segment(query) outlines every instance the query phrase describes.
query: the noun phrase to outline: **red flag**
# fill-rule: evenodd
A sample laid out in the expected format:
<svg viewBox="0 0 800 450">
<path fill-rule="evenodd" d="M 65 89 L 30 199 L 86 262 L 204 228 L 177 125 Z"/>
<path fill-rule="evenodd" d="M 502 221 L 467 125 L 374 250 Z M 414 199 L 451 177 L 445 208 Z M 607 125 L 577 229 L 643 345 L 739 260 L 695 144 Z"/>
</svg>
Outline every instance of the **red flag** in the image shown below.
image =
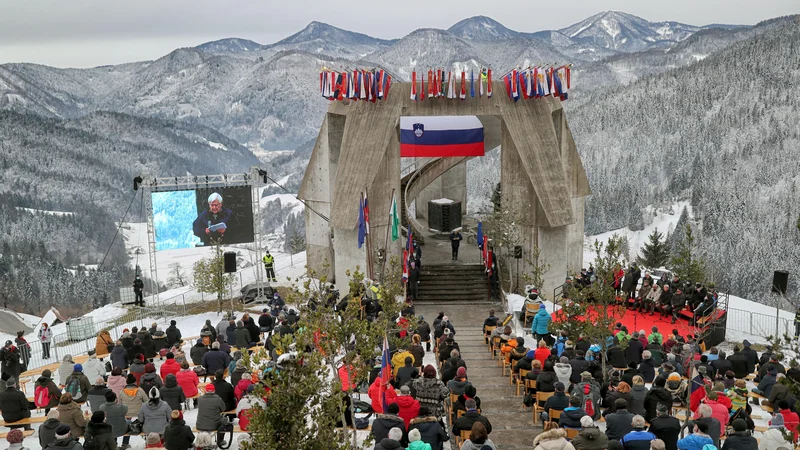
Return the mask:
<svg viewBox="0 0 800 450">
<path fill-rule="evenodd" d="M 433 85 L 432 83 L 434 79 L 432 70 L 429 69 L 428 74 L 428 97 L 433 97 Z"/>
<path fill-rule="evenodd" d="M 487 71 L 487 97 L 490 98 L 492 97 L 492 71 L 490 67 Z"/>
<path fill-rule="evenodd" d="M 391 85 L 392 78 L 390 74 L 385 74 L 385 86 L 384 99 L 388 99 L 389 92 Z"/>
<path fill-rule="evenodd" d="M 344 98 L 347 87 L 347 80 L 348 72 L 342 72 L 341 75 L 341 84 L 339 90 L 338 100 L 340 100 L 340 101 Z"/>
<path fill-rule="evenodd" d="M 461 73 L 461 90 L 460 97 L 463 101 L 466 97 L 466 78 L 465 73 L 463 70 Z"/>
<path fill-rule="evenodd" d="M 323 96 L 324 96 L 323 85 L 323 81 L 324 73 L 322 72 L 320 72 L 320 91 Z"/>
<path fill-rule="evenodd" d="M 420 100 L 424 102 L 426 95 L 425 80 L 424 71 L 421 76 L 420 91 Z"/>
</svg>

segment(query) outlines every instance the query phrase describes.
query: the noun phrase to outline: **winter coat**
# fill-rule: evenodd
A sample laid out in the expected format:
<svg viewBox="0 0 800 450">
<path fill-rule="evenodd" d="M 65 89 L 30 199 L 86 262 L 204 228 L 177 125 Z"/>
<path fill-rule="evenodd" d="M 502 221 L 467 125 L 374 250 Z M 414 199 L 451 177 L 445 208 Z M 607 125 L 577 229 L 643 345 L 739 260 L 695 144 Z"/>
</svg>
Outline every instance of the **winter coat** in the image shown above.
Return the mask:
<svg viewBox="0 0 800 450">
<path fill-rule="evenodd" d="M 157 355 L 157 350 L 156 345 L 150 334 L 148 332 L 142 340 L 142 346 L 144 349 L 144 354 L 147 360 L 153 358 Z"/>
<path fill-rule="evenodd" d="M 153 388 L 159 389 L 164 385 L 159 375 L 154 372 L 149 373 L 145 373 L 141 378 L 139 384 L 141 388 L 149 398 L 150 393 Z"/>
<path fill-rule="evenodd" d="M 11 347 L 0 349 L 0 372 L 7 374 L 16 379 L 18 379 L 21 372 L 20 353 L 19 349 L 12 345 Z"/>
<path fill-rule="evenodd" d="M 570 383 L 576 384 L 581 381 L 580 374 L 588 368 L 591 364 L 591 362 L 586 360 L 585 357 L 577 357 L 570 360 L 569 363 L 572 369 L 570 379 Z"/>
<path fill-rule="evenodd" d="M 379 442 L 384 439 L 388 438 L 388 435 L 391 428 L 397 427 L 403 431 L 403 436 L 400 442 L 404 444 L 408 442 L 406 428 L 403 419 L 395 415 L 385 414 L 377 414 L 371 425 L 371 433 L 375 442 Z"/>
<path fill-rule="evenodd" d="M 671 409 L 673 401 L 672 398 L 672 394 L 663 387 L 653 386 L 652 388 L 645 397 L 645 401 L 644 405 L 645 409 L 645 420 L 649 422 L 656 417 L 656 413 L 658 404 L 662 404 Z"/>
<path fill-rule="evenodd" d="M 166 342 L 170 347 L 174 345 L 179 341 L 180 341 L 182 337 L 181 332 L 176 326 L 170 325 L 165 332 L 166 338 Z"/>
<path fill-rule="evenodd" d="M 411 392 L 413 397 L 420 402 L 420 406 L 427 406 L 434 417 L 441 417 L 444 413 L 444 409 L 443 400 L 449 397 L 449 390 L 441 381 L 434 378 L 427 378 L 423 377 L 415 380 L 411 383 Z"/>
<path fill-rule="evenodd" d="M 225 329 L 226 342 L 230 344 L 235 344 L 236 340 L 235 335 L 236 326 L 234 325 L 228 325 Z"/>
<path fill-rule="evenodd" d="M 623 399 L 626 401 L 626 405 L 632 405 L 632 396 L 630 392 L 622 393 L 624 392 L 616 391 L 609 391 L 604 399 L 603 404 L 608 408 L 606 413 L 613 413 L 617 411 L 615 404 L 617 399 Z"/>
<path fill-rule="evenodd" d="M 38 338 L 41 343 L 50 343 L 52 340 L 52 331 L 49 327 L 45 328 L 45 326 L 41 327 L 38 333 Z"/>
<path fill-rule="evenodd" d="M 556 428 L 538 434 L 534 439 L 534 450 L 575 450 L 575 447 L 571 443 L 566 440 L 566 430 L 560 428 Z"/>
<path fill-rule="evenodd" d="M 620 441 L 622 443 L 625 450 L 650 450 L 650 442 L 656 439 L 656 436 L 652 433 L 642 430 L 634 430 L 623 437 Z"/>
<path fill-rule="evenodd" d="M 236 326 L 234 333 L 234 339 L 235 345 L 238 349 L 243 350 L 247 349 L 249 347 L 250 339 L 250 333 L 245 326 Z"/>
<path fill-rule="evenodd" d="M 119 393 L 119 402 L 128 407 L 128 416 L 131 417 L 137 416 L 143 404 L 148 401 L 148 397 L 141 388 L 133 385 L 128 385 Z"/>
<path fill-rule="evenodd" d="M 199 392 L 197 387 L 199 384 L 199 378 L 195 372 L 189 368 L 185 370 L 181 370 L 176 376 L 177 381 L 178 385 L 182 388 L 184 395 L 188 398 L 194 397 Z"/>
<path fill-rule="evenodd" d="M 57 419 L 47 419 L 39 428 L 39 442 L 41 448 L 44 448 L 49 444 L 55 440 L 55 430 L 62 423 Z"/>
<path fill-rule="evenodd" d="M 39 377 L 36 382 L 36 386 L 40 386 L 45 387 L 49 390 L 50 400 L 46 408 L 53 408 L 58 406 L 59 402 L 62 392 L 52 379 L 47 377 Z M 34 389 L 34 396 L 35 394 L 35 388 Z"/>
<path fill-rule="evenodd" d="M 72 437 L 81 437 L 84 433 L 84 428 L 87 422 L 80 407 L 76 402 L 73 401 L 66 404 L 59 404 L 57 409 L 60 414 L 60 422 L 70 426 Z"/>
<path fill-rule="evenodd" d="M 588 415 L 587 413 L 578 407 L 573 407 L 571 406 L 563 410 L 563 411 L 558 422 L 560 427 L 581 428 L 580 418 Z"/>
<path fill-rule="evenodd" d="M 106 423 L 112 426 L 114 439 L 120 437 L 127 433 L 129 428 L 126 418 L 128 411 L 128 407 L 123 404 L 119 404 L 114 402 L 106 402 L 105 404 L 101 405 L 100 410 L 106 413 Z"/>
<path fill-rule="evenodd" d="M 172 359 L 167 359 L 161 366 L 159 370 L 160 375 L 162 380 L 166 380 L 167 375 L 172 374 L 177 374 L 181 370 L 180 366 L 174 358 Z"/>
<path fill-rule="evenodd" d="M 555 388 L 554 384 L 558 381 L 557 375 L 553 372 L 546 371 L 542 371 L 538 376 L 536 380 L 536 386 L 537 392 L 554 392 Z"/>
<path fill-rule="evenodd" d="M 151 399 L 139 409 L 138 418 L 139 422 L 142 423 L 142 430 L 145 435 L 152 432 L 163 434 L 166 427 L 170 420 L 172 409 L 166 402 L 160 399 Z"/>
<path fill-rule="evenodd" d="M 220 397 L 214 393 L 207 393 L 199 397 L 197 409 L 198 409 L 196 428 L 201 431 L 215 431 L 219 429 L 223 422 L 221 413 L 226 411 L 226 405 Z"/>
<path fill-rule="evenodd" d="M 190 357 L 194 365 L 201 365 L 205 354 L 209 351 L 208 347 L 200 343 L 191 347 L 190 352 Z"/>
<path fill-rule="evenodd" d="M 632 386 L 630 393 L 630 402 L 628 405 L 628 410 L 634 414 L 642 415 L 643 417 L 646 415 L 645 404 L 645 400 L 648 393 L 647 389 L 643 384 L 638 386 Z"/>
<path fill-rule="evenodd" d="M 374 448 L 374 450 L 403 450 L 406 448 L 402 444 L 394 440 L 387 438 L 380 441 L 376 441 Z"/>
<path fill-rule="evenodd" d="M 2 416 L 5 422 L 15 422 L 32 416 L 29 408 L 29 403 L 24 393 L 13 387 L 9 387 L 4 391 L 0 393 L 0 406 L 2 409 Z"/>
<path fill-rule="evenodd" d="M 381 378 L 377 378 L 370 386 L 368 390 L 368 395 L 370 398 L 373 411 L 377 413 L 383 413 L 382 400 L 379 398 L 379 394 L 381 382 Z M 393 403 L 397 396 L 395 390 L 390 386 L 384 391 L 385 393 L 386 405 Z"/>
<path fill-rule="evenodd" d="M 788 449 L 792 449 L 793 445 L 785 439 L 782 433 L 783 430 L 776 428 L 770 428 L 765 432 L 763 433 L 760 439 L 758 449 L 761 450 L 774 450 L 780 447 L 784 447 Z"/>
<path fill-rule="evenodd" d="M 404 421 L 406 430 L 408 429 L 410 422 L 418 415 L 420 407 L 420 403 L 411 396 L 409 395 L 401 395 L 396 398 L 395 403 L 399 406 L 400 410 L 398 414 Z"/>
<path fill-rule="evenodd" d="M 234 396 L 237 401 L 241 399 L 246 393 L 248 388 L 252 383 L 251 379 L 247 379 L 243 378 L 239 382 L 234 389 Z"/>
<path fill-rule="evenodd" d="M 136 356 L 140 354 L 146 357 L 146 352 L 144 347 L 140 344 L 138 345 L 134 344 L 134 345 L 127 349 L 128 362 L 133 362 L 136 358 Z"/>
<path fill-rule="evenodd" d="M 576 450 L 605 450 L 608 446 L 608 437 L 596 426 L 583 428 L 571 442 Z"/>
<path fill-rule="evenodd" d="M 619 440 L 626 434 L 632 431 L 632 420 L 635 414 L 632 414 L 625 409 L 620 409 L 613 413 L 607 414 L 605 418 L 607 426 L 606 430 L 606 434 L 610 440 Z"/>
<path fill-rule="evenodd" d="M 732 432 L 723 443 L 721 450 L 759 450 L 759 444 L 756 438 L 751 435 L 749 431 L 745 431 L 741 432 Z"/>
<path fill-rule="evenodd" d="M 567 387 L 569 387 L 572 374 L 572 366 L 567 363 L 559 363 L 561 362 L 555 364 L 554 369 L 559 382 L 563 383 Z"/>
<path fill-rule="evenodd" d="M 109 354 L 115 347 L 115 341 L 111 337 L 110 333 L 106 330 L 103 330 L 98 333 L 96 340 L 95 352 L 97 357 L 101 357 Z"/>
<path fill-rule="evenodd" d="M 238 367 L 232 371 L 231 374 L 231 384 L 233 385 L 237 385 L 240 380 L 242 379 L 242 375 L 249 370 L 241 366 L 241 368 Z M 346 380 L 343 380 L 342 383 L 345 384 Z M 341 374 L 341 369 L 340 372 Z"/>
<path fill-rule="evenodd" d="M 65 355 L 64 358 L 60 364 L 58 370 L 59 380 L 59 384 L 65 385 L 68 378 L 73 373 L 75 364 L 72 359 L 71 355 Z"/>
<path fill-rule="evenodd" d="M 182 403 L 186 401 L 186 398 L 182 389 L 177 382 L 177 378 L 173 375 L 168 376 L 164 386 L 159 389 L 161 399 L 169 405 L 172 410 L 182 410 Z"/>
<path fill-rule="evenodd" d="M 736 378 L 744 378 L 753 371 L 748 371 L 748 365 L 749 363 L 747 357 L 740 352 L 736 352 L 726 358 L 730 363 L 732 367 L 731 369 L 734 373 Z"/>
<path fill-rule="evenodd" d="M 652 433 L 659 439 L 663 440 L 665 442 L 666 450 L 677 450 L 677 440 L 678 440 L 681 428 L 681 422 L 677 418 L 670 416 L 660 416 L 651 420 L 649 430 Z"/>
<path fill-rule="evenodd" d="M 250 411 L 257 406 L 262 409 L 266 409 L 266 403 L 264 400 L 253 395 L 247 395 L 239 401 L 236 407 L 236 415 L 239 421 L 239 425 L 242 430 L 247 431 L 253 411 Z M 348 408 L 345 412 L 348 416 L 345 418 L 349 417 L 350 411 Z"/>
<path fill-rule="evenodd" d="M 459 395 L 464 394 L 467 387 L 473 384 L 467 380 L 458 380 L 454 379 L 447 382 L 447 387 L 452 395 L 453 394 Z"/>
<path fill-rule="evenodd" d="M 412 344 L 408 350 L 413 356 L 413 361 L 412 365 L 417 368 L 421 367 L 424 358 L 425 352 L 424 347 L 420 344 Z"/>
<path fill-rule="evenodd" d="M 642 361 L 638 368 L 639 372 L 646 383 L 652 383 L 655 378 L 656 366 L 651 356 L 651 358 Z"/>
<path fill-rule="evenodd" d="M 128 360 L 128 356 L 126 351 L 122 346 L 117 346 L 111 351 L 110 358 L 112 367 L 118 367 L 123 370 L 129 368 Z"/>
<path fill-rule="evenodd" d="M 444 442 L 450 440 L 448 435 L 441 426 L 436 417 L 417 417 L 419 418 L 412 419 L 409 425 L 408 431 L 415 429 L 419 430 L 421 437 L 421 441 L 431 445 L 432 450 L 442 450 Z"/>
<path fill-rule="evenodd" d="M 230 319 L 226 317 L 223 317 L 218 323 L 215 328 L 216 334 L 216 336 L 223 335 L 225 335 L 225 332 L 229 324 Z M 231 342 L 226 340 L 230 345 Z"/>
<path fill-rule="evenodd" d="M 66 380 L 64 384 L 65 386 L 65 392 L 66 392 L 72 380 L 77 378 L 79 383 L 80 395 L 73 394 L 73 399 L 75 402 L 82 403 L 86 402 L 88 399 L 88 392 L 92 385 L 87 377 L 81 372 L 73 372 Z"/>
<path fill-rule="evenodd" d="M 129 373 L 133 375 L 136 379 L 137 385 L 139 385 L 141 379 L 145 372 L 145 364 L 139 361 L 135 361 L 130 365 Z"/>
<path fill-rule="evenodd" d="M 215 379 L 213 383 L 212 383 L 215 387 L 215 392 L 218 397 L 222 400 L 225 406 L 225 411 L 228 411 L 236 409 L 237 402 L 235 396 L 235 390 L 231 384 L 227 382 L 223 379 Z"/>
<path fill-rule="evenodd" d="M 215 373 L 218 369 L 226 370 L 228 365 L 230 362 L 230 356 L 218 349 L 211 348 L 202 358 L 202 366 L 206 369 L 206 373 L 211 374 Z"/>
<path fill-rule="evenodd" d="M 87 392 L 87 396 L 90 407 L 91 412 L 95 412 L 100 410 L 100 406 L 106 402 L 105 397 L 106 393 L 112 391 L 104 385 L 92 385 Z"/>
<path fill-rule="evenodd" d="M 121 391 L 126 385 L 126 377 L 123 375 L 114 376 L 116 375 L 109 375 L 107 382 L 107 386 L 118 396 Z"/>
<path fill-rule="evenodd" d="M 181 419 L 175 419 L 170 421 L 164 432 L 164 447 L 168 450 L 187 450 L 192 449 L 192 445 L 195 439 L 195 437 L 190 427 L 186 425 L 185 421 Z"/>
<path fill-rule="evenodd" d="M 548 327 L 551 321 L 551 317 L 549 313 L 547 313 L 546 309 L 542 308 L 541 307 L 534 317 L 532 324 L 532 333 L 540 335 L 549 335 Z"/>
<path fill-rule="evenodd" d="M 116 441 L 113 435 L 113 426 L 106 423 L 99 423 L 87 422 L 85 429 L 87 440 L 91 435 L 96 445 L 96 450 L 116 450 L 117 446 Z"/>
<path fill-rule="evenodd" d="M 484 450 L 486 446 L 492 450 L 497 450 L 496 446 L 490 439 L 486 439 L 484 443 L 481 444 L 472 442 L 469 438 L 461 446 L 460 450 Z"/>
<path fill-rule="evenodd" d="M 83 446 L 79 443 L 77 438 L 73 437 L 70 437 L 65 439 L 56 439 L 47 446 L 44 450 L 83 450 Z"/>
<path fill-rule="evenodd" d="M 677 445 L 678 449 L 683 450 L 702 450 L 705 445 L 709 444 L 713 445 L 714 443 L 712 439 L 707 435 L 701 435 L 697 433 L 693 433 L 682 439 L 678 439 Z M 772 450 L 778 447 L 768 447 Z"/>
<path fill-rule="evenodd" d="M 432 449 L 431 445 L 421 440 L 413 442 L 411 442 L 408 447 L 407 450 L 432 450 Z"/>
<path fill-rule="evenodd" d="M 627 347 L 624 351 L 626 361 L 635 361 L 637 364 L 642 362 L 642 354 L 644 347 L 640 341 L 635 339 L 631 339 L 628 343 Z"/>
<path fill-rule="evenodd" d="M 248 330 L 249 336 L 249 342 L 256 343 L 260 341 L 260 327 L 256 324 L 254 318 L 250 317 L 244 327 Z M 292 315 L 288 315 L 287 318 L 291 325 L 293 322 Z M 293 321 L 296 323 L 296 320 Z"/>
<path fill-rule="evenodd" d="M 171 346 L 168 344 L 166 334 L 164 331 L 157 331 L 152 334 L 152 341 L 154 346 L 157 353 L 160 353 L 160 350 L 165 349 L 169 349 Z"/>
<path fill-rule="evenodd" d="M 461 431 L 470 431 L 475 422 L 480 422 L 485 426 L 488 435 L 492 432 L 492 427 L 489 419 L 474 410 L 470 411 L 469 410 L 454 422 L 452 429 L 452 434 L 455 436 L 459 436 Z"/>
</svg>

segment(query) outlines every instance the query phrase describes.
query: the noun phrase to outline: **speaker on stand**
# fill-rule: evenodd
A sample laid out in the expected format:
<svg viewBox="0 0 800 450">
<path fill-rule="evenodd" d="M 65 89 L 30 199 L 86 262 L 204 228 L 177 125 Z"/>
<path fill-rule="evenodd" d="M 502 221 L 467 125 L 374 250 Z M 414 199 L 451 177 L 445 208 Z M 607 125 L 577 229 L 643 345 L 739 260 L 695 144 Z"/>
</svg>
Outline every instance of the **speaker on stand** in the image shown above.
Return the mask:
<svg viewBox="0 0 800 450">
<path fill-rule="evenodd" d="M 777 270 L 774 271 L 771 291 L 774 293 L 777 293 L 785 297 L 787 292 L 788 282 L 788 278 L 789 274 L 788 271 L 781 271 Z"/>
<path fill-rule="evenodd" d="M 225 273 L 234 273 L 237 271 L 236 266 L 236 253 L 231 251 L 224 253 L 224 269 Z"/>
</svg>

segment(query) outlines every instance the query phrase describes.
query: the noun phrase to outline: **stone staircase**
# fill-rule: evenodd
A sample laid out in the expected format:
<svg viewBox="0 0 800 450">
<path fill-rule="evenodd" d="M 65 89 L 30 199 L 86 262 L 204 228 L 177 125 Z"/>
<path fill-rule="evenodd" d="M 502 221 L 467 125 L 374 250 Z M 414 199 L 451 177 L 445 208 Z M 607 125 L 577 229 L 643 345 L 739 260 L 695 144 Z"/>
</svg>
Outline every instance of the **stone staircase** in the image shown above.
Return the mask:
<svg viewBox="0 0 800 450">
<path fill-rule="evenodd" d="M 426 318 L 436 316 L 436 312 L 440 310 L 446 313 L 456 329 L 456 340 L 461 350 L 462 358 L 466 361 L 468 379 L 476 388 L 478 396 L 481 400 L 481 412 L 490 420 L 493 430 L 489 437 L 500 450 L 532 450 L 534 437 L 543 431 L 541 425 L 533 426 L 531 407 L 526 409 L 522 403 L 523 395 L 515 396 L 515 386 L 510 385 L 508 374 L 502 376 L 502 368 L 498 364 L 498 359 L 492 359 L 483 338 L 482 325 L 489 309 L 493 307 L 499 313 L 503 308 L 499 305 L 486 304 L 485 308 L 454 308 L 452 304 L 443 303 L 435 304 L 425 303 L 417 306 L 417 314 L 424 314 Z"/>
<path fill-rule="evenodd" d="M 420 275 L 420 283 L 418 287 L 418 302 L 447 302 L 451 301 L 466 302 L 487 302 L 488 293 L 487 288 L 487 279 L 482 264 L 426 264 L 424 257 Z"/>
</svg>

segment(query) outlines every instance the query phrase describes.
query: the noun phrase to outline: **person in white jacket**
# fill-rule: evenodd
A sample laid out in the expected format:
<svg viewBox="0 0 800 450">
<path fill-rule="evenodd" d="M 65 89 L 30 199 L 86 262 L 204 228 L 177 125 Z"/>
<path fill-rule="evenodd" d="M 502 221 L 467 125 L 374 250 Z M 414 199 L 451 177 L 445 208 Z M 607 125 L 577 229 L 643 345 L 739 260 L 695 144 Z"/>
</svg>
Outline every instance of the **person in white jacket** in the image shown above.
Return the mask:
<svg viewBox="0 0 800 450">
<path fill-rule="evenodd" d="M 779 413 L 774 415 L 769 425 L 769 429 L 763 433 L 759 441 L 759 450 L 778 450 L 783 449 L 790 450 L 794 448 L 791 442 L 787 441 L 783 434 L 786 430 L 784 426 L 784 419 L 782 414 Z"/>
<path fill-rule="evenodd" d="M 52 339 L 52 332 L 47 323 L 42 323 L 42 324 L 38 333 L 38 338 L 42 345 L 43 359 L 50 359 L 50 347 Z"/>
<path fill-rule="evenodd" d="M 97 358 L 94 350 L 89 350 L 89 358 L 83 365 L 83 372 L 89 380 L 95 380 L 99 377 L 106 379 L 106 370 L 105 365 L 101 360 Z"/>
</svg>

